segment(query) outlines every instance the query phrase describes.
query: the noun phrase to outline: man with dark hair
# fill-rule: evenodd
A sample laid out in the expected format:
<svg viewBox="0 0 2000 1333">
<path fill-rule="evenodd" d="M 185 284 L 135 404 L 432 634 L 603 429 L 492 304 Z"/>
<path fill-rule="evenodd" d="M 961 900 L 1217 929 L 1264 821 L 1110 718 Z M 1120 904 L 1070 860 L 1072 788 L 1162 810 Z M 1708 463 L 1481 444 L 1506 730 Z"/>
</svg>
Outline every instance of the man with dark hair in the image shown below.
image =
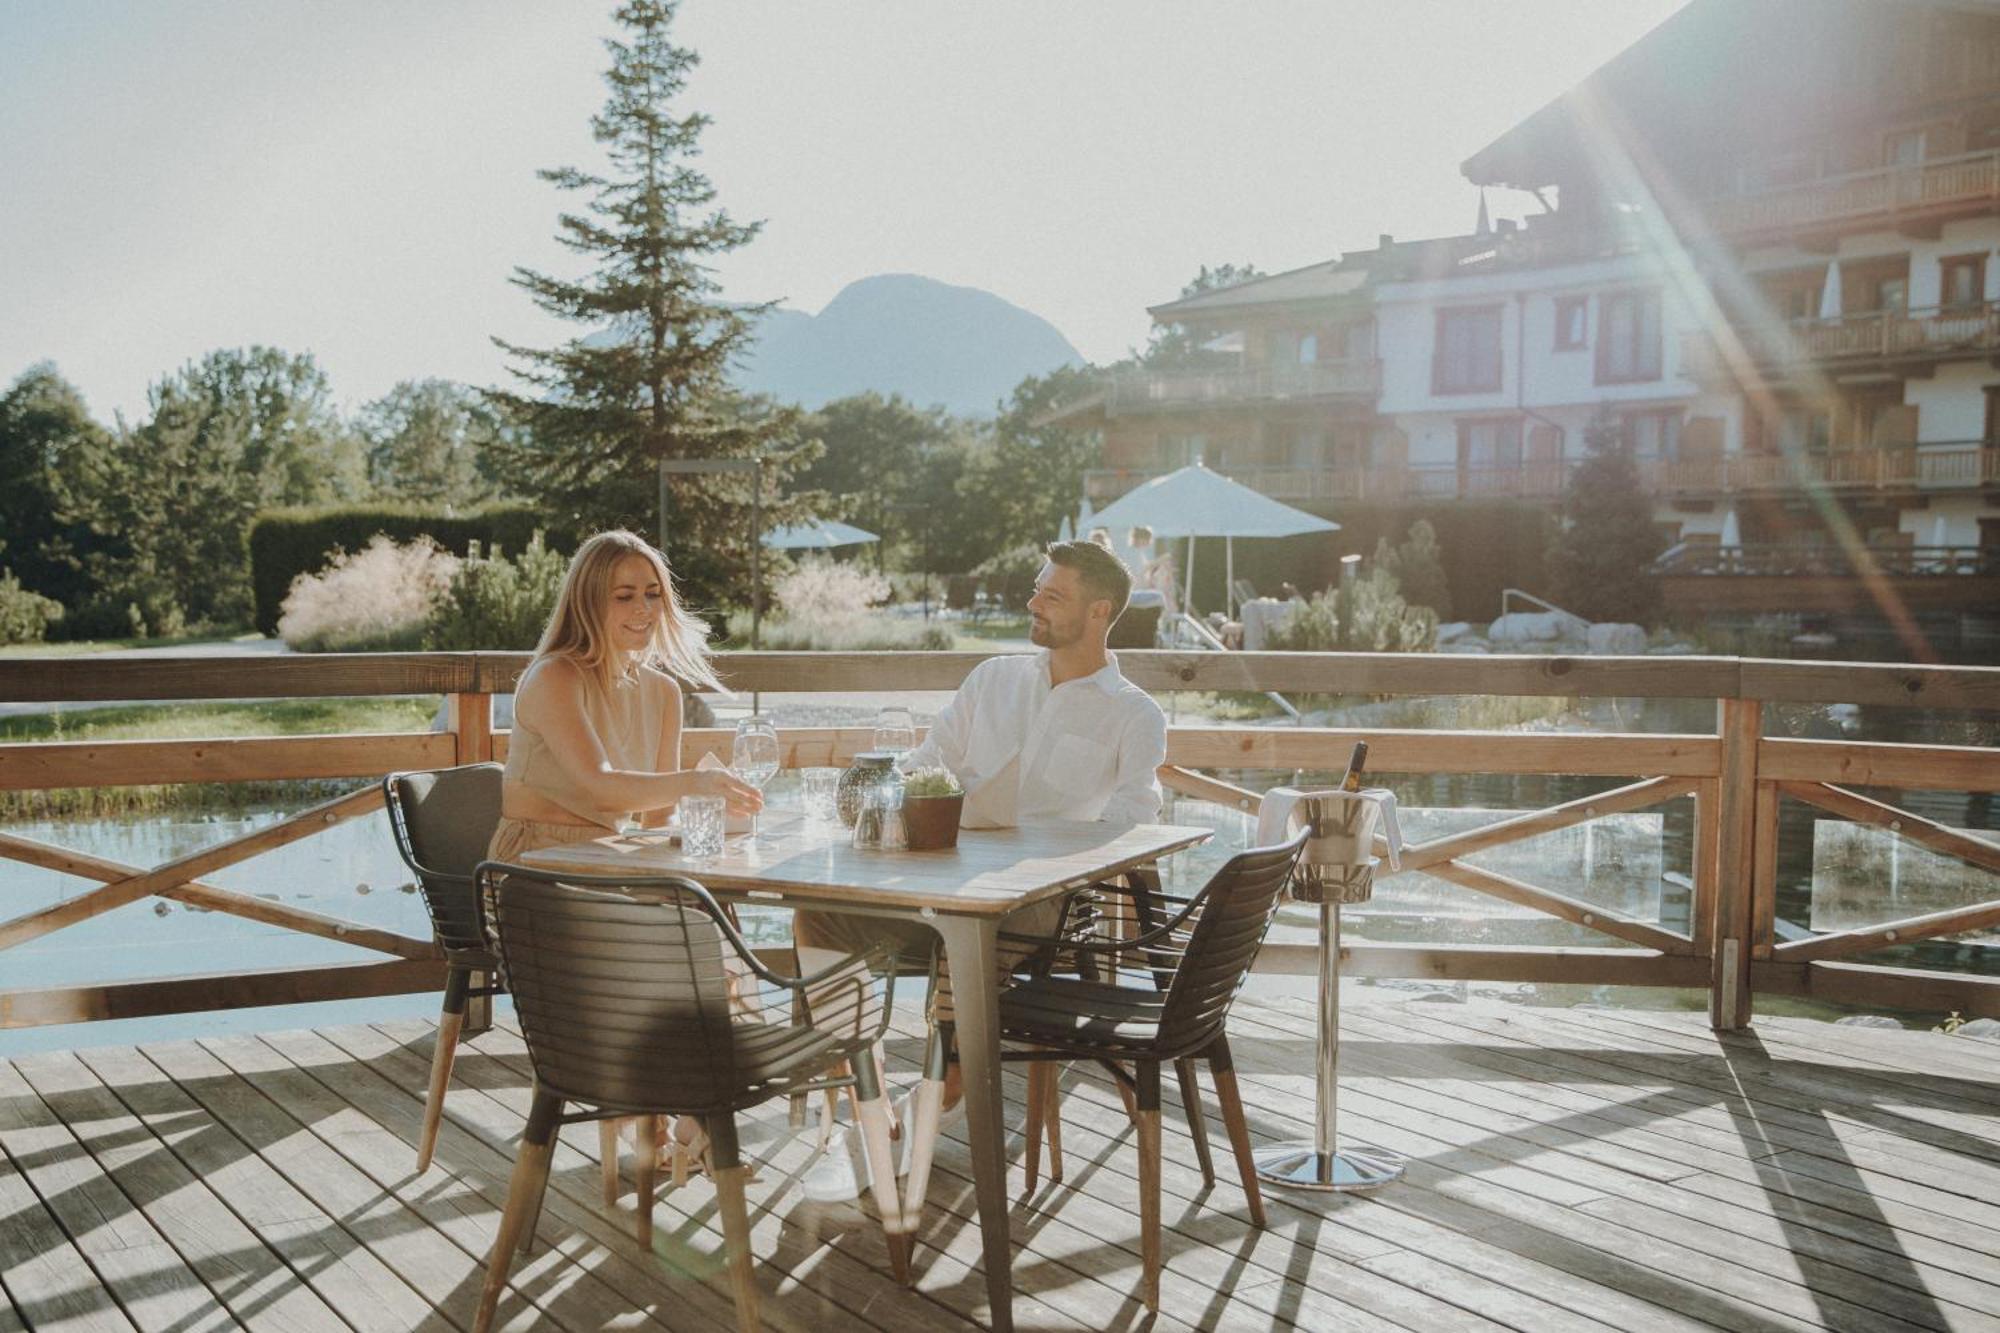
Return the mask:
<svg viewBox="0 0 2000 1333">
<path fill-rule="evenodd" d="M 1158 819 L 1163 799 L 1156 772 L 1166 757 L 1167 719 L 1149 695 L 1124 678 L 1107 646 L 1108 633 L 1130 597 L 1131 576 L 1109 549 L 1087 540 L 1051 544 L 1029 603 L 1031 640 L 1042 652 L 993 656 L 973 668 L 903 768 L 944 766 L 965 790 L 962 827 L 991 828 L 1060 821 L 1144 823 Z M 937 941 L 926 927 L 801 910 L 793 920 L 802 972 L 810 972 L 887 936 L 906 956 L 927 957 Z M 957 1065 L 943 1061 L 950 1044 L 952 978 L 942 975 L 934 1001 L 934 1030 L 914 1130 L 906 1144 L 919 1200 L 940 1110 L 958 1103 Z M 1062 900 L 1050 898 L 1009 917 L 1008 930 L 1030 935 L 1050 933 L 1061 920 Z M 1020 947 L 1005 946 L 1000 960 L 1004 972 L 1024 955 Z M 851 1188 L 843 1163 L 840 1183 L 826 1190 Z"/>
</svg>

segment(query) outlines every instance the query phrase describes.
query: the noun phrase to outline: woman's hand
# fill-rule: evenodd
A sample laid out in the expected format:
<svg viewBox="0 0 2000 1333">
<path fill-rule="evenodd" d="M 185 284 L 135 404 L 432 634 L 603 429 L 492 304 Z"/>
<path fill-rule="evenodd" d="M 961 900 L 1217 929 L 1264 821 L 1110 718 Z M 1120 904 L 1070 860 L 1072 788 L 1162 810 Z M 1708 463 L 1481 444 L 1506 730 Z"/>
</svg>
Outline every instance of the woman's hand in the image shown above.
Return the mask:
<svg viewBox="0 0 2000 1333">
<path fill-rule="evenodd" d="M 717 795 L 725 799 L 729 813 L 736 815 L 752 815 L 760 811 L 764 802 L 762 792 L 726 769 L 708 769 L 691 772 L 688 795 Z"/>
</svg>

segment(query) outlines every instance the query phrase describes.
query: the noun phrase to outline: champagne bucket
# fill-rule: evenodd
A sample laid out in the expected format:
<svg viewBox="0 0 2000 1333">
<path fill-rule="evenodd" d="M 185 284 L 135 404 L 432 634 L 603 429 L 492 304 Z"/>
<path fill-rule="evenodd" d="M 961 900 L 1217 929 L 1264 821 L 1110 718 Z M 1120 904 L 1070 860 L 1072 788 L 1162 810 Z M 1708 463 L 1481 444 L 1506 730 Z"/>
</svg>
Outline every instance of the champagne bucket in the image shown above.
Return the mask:
<svg viewBox="0 0 2000 1333">
<path fill-rule="evenodd" d="M 1299 814 L 1310 823 L 1310 833 L 1291 892 L 1294 900 L 1307 903 L 1333 902 L 1347 904 L 1366 902 L 1371 898 L 1376 859 L 1373 854 L 1373 842 L 1381 817 L 1384 792 L 1334 792 L 1317 793 L 1302 800 Z"/>
</svg>

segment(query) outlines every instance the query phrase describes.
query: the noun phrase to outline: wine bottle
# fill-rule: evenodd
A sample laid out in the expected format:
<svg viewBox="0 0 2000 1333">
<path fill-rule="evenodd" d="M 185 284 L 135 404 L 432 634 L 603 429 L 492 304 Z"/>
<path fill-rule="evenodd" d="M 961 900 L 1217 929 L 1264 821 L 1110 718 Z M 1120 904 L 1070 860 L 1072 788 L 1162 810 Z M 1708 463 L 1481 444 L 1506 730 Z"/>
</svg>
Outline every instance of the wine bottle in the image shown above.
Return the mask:
<svg viewBox="0 0 2000 1333">
<path fill-rule="evenodd" d="M 1366 761 L 1369 747 L 1366 741 L 1358 741 L 1354 745 L 1346 771 L 1340 785 L 1340 789 L 1345 792 L 1358 792 L 1361 788 L 1361 777 Z"/>
</svg>

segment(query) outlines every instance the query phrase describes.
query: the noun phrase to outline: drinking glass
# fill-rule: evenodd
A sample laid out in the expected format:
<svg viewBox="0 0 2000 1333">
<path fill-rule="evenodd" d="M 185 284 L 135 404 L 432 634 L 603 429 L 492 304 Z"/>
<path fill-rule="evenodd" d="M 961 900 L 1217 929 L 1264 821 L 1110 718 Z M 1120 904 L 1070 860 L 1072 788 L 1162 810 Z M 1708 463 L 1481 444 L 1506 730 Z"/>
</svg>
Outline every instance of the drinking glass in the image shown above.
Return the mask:
<svg viewBox="0 0 2000 1333">
<path fill-rule="evenodd" d="M 737 724 L 733 743 L 731 767 L 739 778 L 762 791 L 779 770 L 781 754 L 777 731 L 772 721 L 766 716 L 752 715 Z M 758 816 L 753 815 L 749 837 L 752 843 L 758 842 Z"/>
<path fill-rule="evenodd" d="M 916 747 L 915 727 L 911 711 L 906 707 L 893 706 L 880 709 L 874 727 L 871 749 L 900 757 Z"/>
<path fill-rule="evenodd" d="M 726 815 L 726 801 L 722 796 L 697 794 L 684 797 L 679 803 L 682 852 L 689 859 L 705 860 L 720 855 L 723 846 Z"/>
<path fill-rule="evenodd" d="M 842 770 L 831 767 L 812 767 L 802 773 L 802 804 L 806 817 L 815 823 L 826 824 L 834 821 L 837 811 L 837 792 Z"/>
</svg>

